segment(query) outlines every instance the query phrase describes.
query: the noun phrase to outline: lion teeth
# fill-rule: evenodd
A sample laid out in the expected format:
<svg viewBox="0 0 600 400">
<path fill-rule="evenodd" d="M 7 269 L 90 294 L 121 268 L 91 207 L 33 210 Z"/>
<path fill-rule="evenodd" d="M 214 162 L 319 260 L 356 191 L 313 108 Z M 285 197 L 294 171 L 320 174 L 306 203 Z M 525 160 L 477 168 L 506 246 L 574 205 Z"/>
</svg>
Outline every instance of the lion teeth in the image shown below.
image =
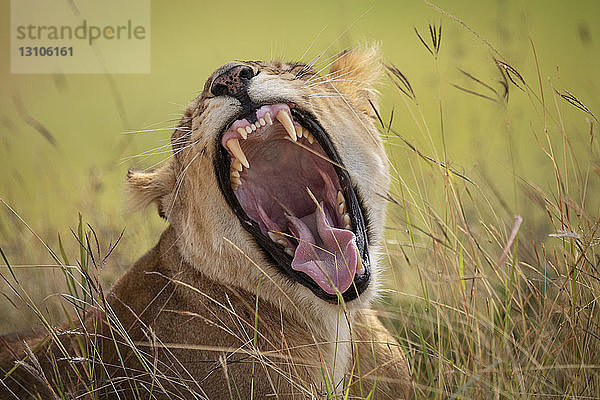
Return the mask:
<svg viewBox="0 0 600 400">
<path fill-rule="evenodd" d="M 267 233 L 270 239 L 274 242 L 278 239 L 278 235 L 275 233 L 271 231 L 268 231 Z"/>
<path fill-rule="evenodd" d="M 248 134 L 252 132 L 252 130 L 251 126 L 247 126 L 246 125 L 245 130 Z"/>
<path fill-rule="evenodd" d="M 286 110 L 280 110 L 276 116 L 276 118 L 284 127 L 286 131 L 290 137 L 294 142 L 297 141 L 297 137 L 293 122 L 290 115 L 289 114 Z"/>
<path fill-rule="evenodd" d="M 340 215 L 345 213 L 346 211 L 346 203 L 342 193 L 340 192 L 342 191 L 338 191 L 337 198 L 338 207 L 338 211 Z"/>
<path fill-rule="evenodd" d="M 240 146 L 239 141 L 238 139 L 229 139 L 226 144 L 229 149 L 236 159 L 238 159 L 243 166 L 247 168 L 249 168 L 249 164 L 247 159 Z"/>
<path fill-rule="evenodd" d="M 345 225 L 345 229 L 350 229 L 351 220 L 349 215 L 348 213 L 344 213 L 342 216 L 342 220 Z"/>
<path fill-rule="evenodd" d="M 257 128 L 255 124 L 251 124 L 250 126 L 252 130 L 252 131 L 256 131 Z"/>
<path fill-rule="evenodd" d="M 296 131 L 297 135 L 298 138 L 302 138 L 303 134 L 303 128 L 300 126 L 295 126 Z"/>
<path fill-rule="evenodd" d="M 313 135 L 307 130 L 305 133 L 305 136 L 307 140 L 308 140 L 310 144 L 313 144 L 314 140 L 315 140 Z"/>
<path fill-rule="evenodd" d="M 234 191 L 236 191 L 241 184 L 242 184 L 240 174 L 241 169 L 242 171 L 242 167 L 240 161 L 236 158 L 232 164 L 232 166 L 230 174 L 230 180 L 231 186 Z M 239 166 L 239 170 L 238 171 L 237 166 Z"/>
<path fill-rule="evenodd" d="M 293 257 L 294 255 L 294 250 L 292 248 L 288 247 L 286 249 L 285 247 L 285 252 L 289 255 Z"/>
<path fill-rule="evenodd" d="M 270 232 L 267 232 L 270 239 L 277 244 L 282 246 L 285 247 L 288 245 L 287 241 L 279 234 L 272 231 L 268 231 Z"/>
<path fill-rule="evenodd" d="M 265 126 L 266 124 L 266 122 L 264 118 L 260 118 L 258 122 L 259 122 L 261 126 Z"/>
<path fill-rule="evenodd" d="M 272 125 L 273 123 L 271 116 L 269 112 L 267 112 L 264 116 L 264 118 L 269 125 Z"/>
<path fill-rule="evenodd" d="M 231 165 L 233 167 L 231 168 L 241 172 L 243 168 L 240 161 L 236 158 L 237 159 L 234 159 Z"/>
<path fill-rule="evenodd" d="M 237 132 L 240 134 L 243 139 L 247 139 L 247 134 L 248 134 L 244 128 L 239 128 L 238 127 Z"/>
</svg>

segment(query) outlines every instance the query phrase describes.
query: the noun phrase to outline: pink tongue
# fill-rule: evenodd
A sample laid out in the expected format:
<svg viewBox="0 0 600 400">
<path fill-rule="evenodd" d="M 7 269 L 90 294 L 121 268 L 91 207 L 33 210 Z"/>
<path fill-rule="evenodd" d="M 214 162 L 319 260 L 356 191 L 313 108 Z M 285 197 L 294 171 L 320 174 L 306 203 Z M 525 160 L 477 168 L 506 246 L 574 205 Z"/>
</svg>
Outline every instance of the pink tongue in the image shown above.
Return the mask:
<svg viewBox="0 0 600 400">
<path fill-rule="evenodd" d="M 289 222 L 289 228 L 298 239 L 299 244 L 297 248 L 291 265 L 293 269 L 307 274 L 326 292 L 330 294 L 336 294 L 336 289 L 343 294 L 352 284 L 356 272 L 357 258 L 357 251 L 355 235 L 349 230 L 335 228 L 327 212 L 321 202 L 320 207 L 316 207 L 315 212 L 299 219 L 293 216 L 286 215 Z"/>
</svg>

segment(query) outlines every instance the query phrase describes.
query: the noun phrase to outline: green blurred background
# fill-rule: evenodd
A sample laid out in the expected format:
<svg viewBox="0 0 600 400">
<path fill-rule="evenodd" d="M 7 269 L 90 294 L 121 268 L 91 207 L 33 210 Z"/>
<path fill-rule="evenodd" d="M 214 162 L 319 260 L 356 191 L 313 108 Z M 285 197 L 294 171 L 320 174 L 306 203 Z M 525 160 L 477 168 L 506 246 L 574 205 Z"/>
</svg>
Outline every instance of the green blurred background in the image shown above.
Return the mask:
<svg viewBox="0 0 600 400">
<path fill-rule="evenodd" d="M 407 100 L 384 78 L 381 87 L 381 115 L 386 122 L 394 109 L 394 126 L 401 135 L 430 157 L 447 160 L 452 167 L 472 178 L 482 178 L 501 193 L 508 211 L 523 214 L 529 200 L 517 194 L 516 176 L 546 187 L 554 185 L 552 166 L 541 150 L 531 125 L 539 127 L 545 116 L 530 106 L 535 99 L 512 86 L 508 103 L 492 101 L 457 90 L 452 84 L 491 95 L 459 71 L 460 67 L 501 92 L 500 75 L 492 59 L 498 57 L 518 69 L 534 92 L 540 90 L 532 43 L 537 53 L 548 107 L 556 108 L 552 87 L 573 92 L 590 110 L 600 112 L 600 2 L 594 0 L 569 2 L 560 0 L 511 1 L 436 1 L 437 6 L 467 24 L 476 35 L 454 19 L 422 1 L 304 1 L 300 2 L 152 1 L 151 40 L 151 74 L 141 75 L 11 75 L 8 56 L 10 17 L 8 0 L 1 2 L 0 75 L 0 197 L 14 209 L 49 246 L 56 249 L 59 234 L 71 253 L 77 248 L 70 229 L 76 229 L 79 214 L 95 229 L 104 250 L 125 227 L 125 234 L 102 277 L 108 283 L 155 242 L 165 225 L 152 210 L 130 214 L 124 200 L 124 178 L 128 168 L 145 168 L 162 161 L 169 153 L 132 157 L 168 143 L 172 129 L 187 103 L 201 92 L 206 77 L 221 64 L 232 59 L 284 59 L 309 61 L 324 51 L 323 60 L 344 49 L 367 42 L 379 42 L 385 61 L 396 65 L 412 82 L 424 118 L 413 116 Z M 29 267 L 38 264 L 55 264 L 36 238 L 5 205 L 0 205 L 0 245 L 24 284 L 54 312 L 53 294 L 60 292 L 63 276 L 54 268 Z M 8 287 L 2 283 L 0 301 L 0 331 L 24 328 L 34 323 Z M 569 140 L 576 152 L 585 155 L 589 137 L 589 116 L 561 101 L 556 104 L 569 119 Z M 396 170 L 394 180 L 417 181 L 404 159 L 410 152 L 402 141 L 389 137 L 388 148 Z M 436 63 L 414 33 L 415 27 L 428 38 L 428 23 L 443 25 L 441 49 Z M 56 141 L 55 146 L 24 121 L 18 103 L 50 132 Z M 446 153 L 445 158 L 440 127 L 440 98 L 443 106 Z M 443 193 L 432 191 L 430 202 L 443 201 Z M 549 136 L 558 136 L 557 124 L 550 124 Z M 424 133 L 422 121 L 426 121 L 432 140 Z M 487 40 L 498 50 L 497 54 L 481 39 Z M 128 135 L 127 131 L 156 130 Z M 316 65 L 323 68 L 328 61 Z"/>
</svg>

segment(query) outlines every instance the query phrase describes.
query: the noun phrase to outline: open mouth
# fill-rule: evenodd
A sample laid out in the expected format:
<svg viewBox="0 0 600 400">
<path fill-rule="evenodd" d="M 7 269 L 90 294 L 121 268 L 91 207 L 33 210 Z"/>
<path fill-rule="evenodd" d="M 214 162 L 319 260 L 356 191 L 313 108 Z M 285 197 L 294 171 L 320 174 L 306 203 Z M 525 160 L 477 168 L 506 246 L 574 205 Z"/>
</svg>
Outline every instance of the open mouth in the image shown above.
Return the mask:
<svg viewBox="0 0 600 400">
<path fill-rule="evenodd" d="M 242 223 L 285 275 L 307 287 L 324 300 L 335 302 L 340 293 L 346 302 L 359 296 L 369 285 L 370 271 L 367 236 L 363 211 L 348 174 L 327 134 L 315 118 L 291 104 L 272 104 L 262 106 L 231 122 L 220 137 L 216 169 L 224 196 Z"/>
</svg>

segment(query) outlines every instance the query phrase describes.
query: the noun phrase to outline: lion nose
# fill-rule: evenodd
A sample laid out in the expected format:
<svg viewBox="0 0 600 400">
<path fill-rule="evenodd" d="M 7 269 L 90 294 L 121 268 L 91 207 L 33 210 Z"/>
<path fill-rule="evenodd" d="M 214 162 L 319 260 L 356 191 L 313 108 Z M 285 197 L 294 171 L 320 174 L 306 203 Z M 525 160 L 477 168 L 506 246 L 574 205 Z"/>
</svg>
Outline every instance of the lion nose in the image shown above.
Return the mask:
<svg viewBox="0 0 600 400">
<path fill-rule="evenodd" d="M 210 91 L 215 96 L 227 95 L 238 98 L 246 92 L 250 79 L 255 75 L 251 67 L 241 65 L 232 68 L 219 75 L 212 83 Z"/>
</svg>

